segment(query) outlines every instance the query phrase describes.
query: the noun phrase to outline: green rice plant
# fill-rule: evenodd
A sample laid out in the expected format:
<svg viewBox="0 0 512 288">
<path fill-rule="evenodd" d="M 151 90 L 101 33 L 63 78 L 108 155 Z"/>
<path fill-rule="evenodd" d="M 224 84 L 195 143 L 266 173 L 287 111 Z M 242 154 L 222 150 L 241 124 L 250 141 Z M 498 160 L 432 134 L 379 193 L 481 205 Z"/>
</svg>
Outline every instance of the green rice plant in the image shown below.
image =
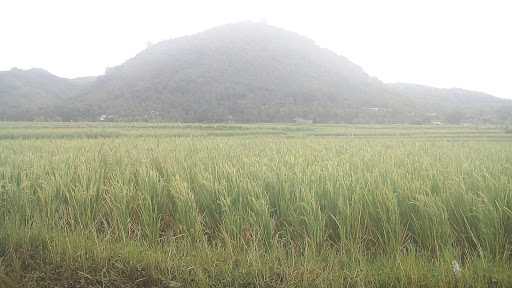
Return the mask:
<svg viewBox="0 0 512 288">
<path fill-rule="evenodd" d="M 102 124 L 78 123 L 73 125 L 1 123 L 0 131 L 0 274 L 10 281 L 31 281 L 29 277 L 67 278 L 72 282 L 83 281 L 98 286 L 121 285 L 181 285 L 189 287 L 225 286 L 280 287 L 342 286 L 353 287 L 464 287 L 468 282 L 482 287 L 494 281 L 504 287 L 512 285 L 508 272 L 512 267 L 512 139 L 499 129 L 467 127 L 352 126 L 334 125 L 296 127 L 292 125 Z M 461 271 L 454 274 L 451 264 L 455 260 Z"/>
</svg>

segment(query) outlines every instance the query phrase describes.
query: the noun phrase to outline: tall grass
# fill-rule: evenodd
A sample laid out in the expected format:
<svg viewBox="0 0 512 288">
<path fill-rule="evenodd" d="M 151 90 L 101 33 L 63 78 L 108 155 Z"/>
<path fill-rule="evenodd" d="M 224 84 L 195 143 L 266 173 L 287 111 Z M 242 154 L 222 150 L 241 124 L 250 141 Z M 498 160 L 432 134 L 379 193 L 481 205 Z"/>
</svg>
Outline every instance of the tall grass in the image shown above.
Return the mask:
<svg viewBox="0 0 512 288">
<path fill-rule="evenodd" d="M 508 142 L 453 142 L 446 139 L 437 142 L 395 138 L 386 139 L 309 137 L 286 138 L 273 136 L 247 137 L 123 137 L 103 139 L 13 139 L 0 142 L 0 267 L 19 281 L 29 281 L 25 275 L 42 267 L 60 267 L 60 278 L 78 278 L 96 283 L 122 283 L 136 286 L 151 281 L 168 285 L 203 286 L 281 286 L 420 287 L 452 287 L 459 284 L 450 271 L 450 263 L 454 260 L 462 264 L 464 282 L 482 286 L 495 277 L 501 285 L 512 285 L 511 270 L 512 236 L 512 145 Z"/>
</svg>

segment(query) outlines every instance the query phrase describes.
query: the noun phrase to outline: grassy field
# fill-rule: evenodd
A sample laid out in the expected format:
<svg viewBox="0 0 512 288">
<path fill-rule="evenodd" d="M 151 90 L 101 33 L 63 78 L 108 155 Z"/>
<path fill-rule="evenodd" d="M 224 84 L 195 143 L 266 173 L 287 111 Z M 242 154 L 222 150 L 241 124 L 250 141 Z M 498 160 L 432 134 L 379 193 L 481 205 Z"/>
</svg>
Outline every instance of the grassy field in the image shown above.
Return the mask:
<svg viewBox="0 0 512 288">
<path fill-rule="evenodd" d="M 277 125 L 123 124 L 90 123 L 0 123 L 0 287 L 512 287 L 512 134 L 500 127 L 424 126 Z M 461 269 L 454 272 L 454 260 Z"/>
</svg>

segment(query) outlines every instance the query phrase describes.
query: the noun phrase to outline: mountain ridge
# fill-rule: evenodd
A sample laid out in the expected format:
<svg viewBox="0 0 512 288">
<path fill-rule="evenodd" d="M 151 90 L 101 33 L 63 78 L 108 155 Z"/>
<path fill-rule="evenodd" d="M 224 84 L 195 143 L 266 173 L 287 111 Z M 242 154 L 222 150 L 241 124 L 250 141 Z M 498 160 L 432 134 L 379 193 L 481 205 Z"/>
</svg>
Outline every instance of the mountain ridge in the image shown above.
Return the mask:
<svg viewBox="0 0 512 288">
<path fill-rule="evenodd" d="M 163 41 L 149 47 L 120 65 L 107 69 L 104 75 L 80 79 L 53 78 L 45 85 L 40 85 L 33 79 L 25 82 L 28 87 L 34 86 L 32 94 L 48 96 L 48 104 L 36 105 L 36 109 L 26 109 L 27 101 L 17 105 L 7 105 L 12 111 L 0 108 L 0 120 L 30 120 L 41 119 L 70 121 L 108 119 L 120 121 L 239 122 L 293 122 L 300 119 L 316 122 L 365 123 L 426 123 L 434 121 L 457 122 L 497 122 L 508 121 L 511 101 L 482 93 L 465 90 L 449 90 L 410 84 L 387 84 L 369 75 L 359 66 L 343 56 L 316 45 L 314 41 L 296 33 L 261 23 L 244 22 L 220 26 L 196 34 Z M 9 83 L 0 73 L 0 102 L 9 103 L 7 95 L 20 95 L 31 100 L 30 91 L 9 90 Z M 484 107 L 476 98 L 495 97 Z M 476 105 L 461 105 L 457 99 L 461 97 L 467 102 L 470 98 Z M 54 86 L 63 88 L 55 90 Z"/>
</svg>

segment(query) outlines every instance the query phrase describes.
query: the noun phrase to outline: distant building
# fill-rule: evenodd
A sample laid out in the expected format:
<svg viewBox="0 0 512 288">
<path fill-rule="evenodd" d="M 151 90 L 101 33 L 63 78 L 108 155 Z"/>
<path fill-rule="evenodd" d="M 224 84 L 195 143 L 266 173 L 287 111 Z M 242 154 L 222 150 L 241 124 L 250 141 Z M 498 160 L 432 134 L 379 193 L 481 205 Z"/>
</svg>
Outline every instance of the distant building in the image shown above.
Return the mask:
<svg viewBox="0 0 512 288">
<path fill-rule="evenodd" d="M 312 124 L 313 122 L 313 120 L 309 119 L 304 119 L 299 117 L 295 117 L 297 118 L 294 118 L 295 123 L 300 124 Z"/>
<path fill-rule="evenodd" d="M 114 117 L 113 115 L 108 115 L 105 114 L 101 115 L 98 119 L 101 121 L 113 121 Z"/>
</svg>

